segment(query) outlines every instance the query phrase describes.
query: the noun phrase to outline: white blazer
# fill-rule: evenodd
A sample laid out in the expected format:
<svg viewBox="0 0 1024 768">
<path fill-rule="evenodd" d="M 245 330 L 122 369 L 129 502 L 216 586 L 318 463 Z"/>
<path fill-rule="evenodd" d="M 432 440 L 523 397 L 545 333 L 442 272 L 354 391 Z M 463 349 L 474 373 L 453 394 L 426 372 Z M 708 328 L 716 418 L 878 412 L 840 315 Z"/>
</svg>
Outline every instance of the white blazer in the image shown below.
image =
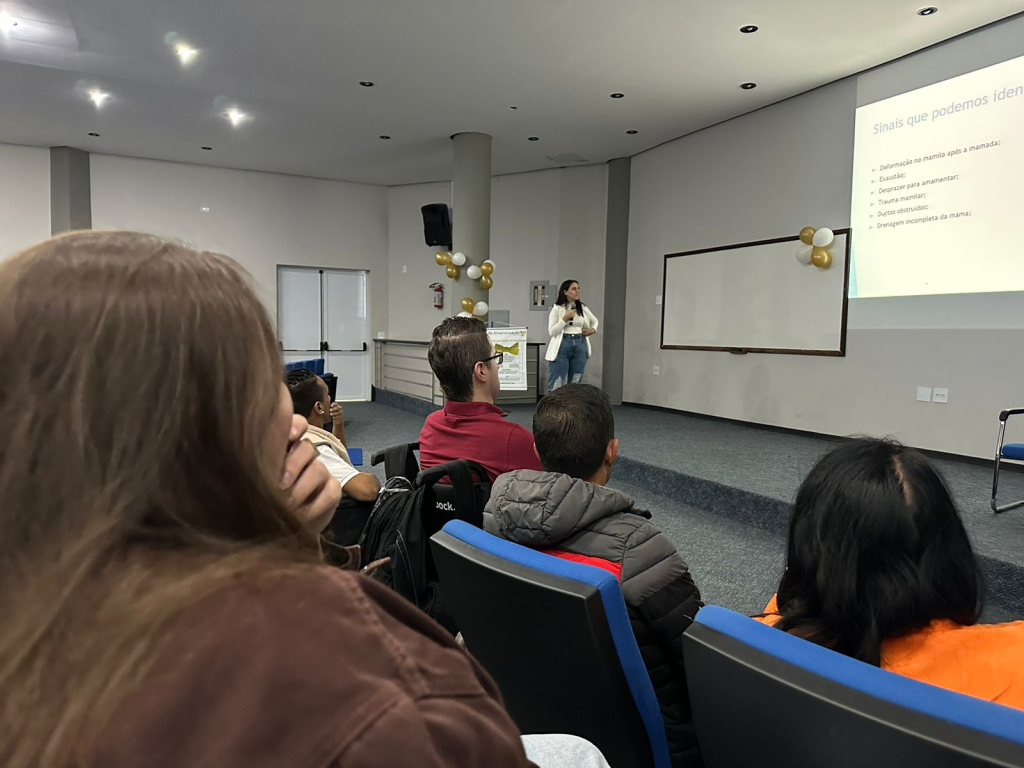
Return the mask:
<svg viewBox="0 0 1024 768">
<path fill-rule="evenodd" d="M 563 320 L 563 316 L 569 311 L 569 307 L 564 305 L 555 305 L 549 315 L 549 332 L 551 339 L 545 357 L 546 361 L 554 361 L 557 357 L 563 336 L 563 331 L 567 324 Z M 584 305 L 583 310 L 583 329 L 597 330 L 599 323 L 598 319 L 591 311 L 588 306 Z M 589 336 L 585 339 L 587 346 L 588 360 L 592 353 Z"/>
</svg>

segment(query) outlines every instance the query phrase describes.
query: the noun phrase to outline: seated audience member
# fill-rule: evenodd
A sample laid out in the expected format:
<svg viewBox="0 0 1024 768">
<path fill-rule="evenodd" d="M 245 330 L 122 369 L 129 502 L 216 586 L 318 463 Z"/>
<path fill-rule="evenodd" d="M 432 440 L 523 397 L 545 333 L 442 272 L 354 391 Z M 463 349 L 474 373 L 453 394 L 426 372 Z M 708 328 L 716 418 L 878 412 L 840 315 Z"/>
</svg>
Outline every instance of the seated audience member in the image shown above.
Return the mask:
<svg viewBox="0 0 1024 768">
<path fill-rule="evenodd" d="M 702 604 L 699 592 L 673 543 L 650 522 L 650 513 L 634 507 L 634 501 L 622 492 L 607 487 L 618 450 L 610 401 L 604 392 L 590 385 L 570 384 L 547 394 L 538 405 L 533 423 L 536 449 L 544 471 L 518 470 L 497 478 L 484 515 L 484 528 L 490 533 L 561 558 L 602 568 L 614 574 L 620 581 L 631 624 L 657 696 L 665 724 L 673 766 L 701 765 L 687 694 L 681 637 Z"/>
<path fill-rule="evenodd" d="M 924 682 L 1024 710 L 1024 621 L 987 625 L 977 624 L 982 609 L 983 577 L 957 509 L 940 473 L 921 453 L 887 440 L 862 439 L 845 443 L 819 460 L 797 492 L 789 529 L 786 568 L 777 592 L 760 620 L 851 657 Z"/>
<path fill-rule="evenodd" d="M 359 501 L 370 502 L 375 500 L 381 487 L 380 481 L 375 475 L 359 471 L 352 465 L 345 446 L 344 420 L 340 405 L 331 403 L 328 388 L 325 381 L 308 369 L 300 368 L 288 372 L 286 378 L 295 413 L 306 418 L 308 426 L 302 438 L 315 446 L 320 458 L 331 474 L 340 484 L 344 495 Z M 328 421 L 333 421 L 333 434 L 323 428 Z"/>
<path fill-rule="evenodd" d="M 306 421 L 293 413 L 272 324 L 243 271 L 230 259 L 135 233 L 85 231 L 51 239 L 0 263 L 0 537 L 0 764 L 7 768 L 60 768 L 89 765 L 107 768 L 403 766 L 527 766 L 520 737 L 487 673 L 422 612 L 370 578 L 320 564 L 316 536 L 302 524 L 335 510 L 341 491 L 302 436 Z M 59 407 L 37 394 L 40 380 L 61 394 Z"/>
<path fill-rule="evenodd" d="M 425 469 L 457 459 L 473 459 L 484 467 L 492 481 L 499 475 L 514 469 L 541 469 L 533 447 L 533 437 L 527 429 L 507 419 L 504 411 L 494 404 L 499 392 L 498 363 L 501 355 L 496 353 L 482 322 L 474 318 L 450 317 L 434 329 L 428 353 L 429 364 L 440 383 L 446 401 L 443 409 L 427 416 L 419 438 L 421 468 Z"/>
</svg>

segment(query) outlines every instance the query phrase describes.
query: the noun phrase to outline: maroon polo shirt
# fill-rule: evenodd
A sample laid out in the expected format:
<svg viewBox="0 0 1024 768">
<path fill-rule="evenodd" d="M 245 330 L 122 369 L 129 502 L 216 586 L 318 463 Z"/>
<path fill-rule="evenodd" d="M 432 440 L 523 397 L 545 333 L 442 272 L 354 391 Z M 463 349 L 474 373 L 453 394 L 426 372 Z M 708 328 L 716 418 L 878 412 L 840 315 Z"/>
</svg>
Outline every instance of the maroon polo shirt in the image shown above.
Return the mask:
<svg viewBox="0 0 1024 768">
<path fill-rule="evenodd" d="M 421 470 L 457 459 L 473 459 L 486 469 L 492 483 L 501 474 L 518 469 L 542 470 L 541 464 L 534 451 L 534 442 L 532 433 L 517 423 L 507 420 L 505 412 L 499 407 L 490 403 L 446 401 L 444 409 L 428 415 L 419 437 Z"/>
</svg>

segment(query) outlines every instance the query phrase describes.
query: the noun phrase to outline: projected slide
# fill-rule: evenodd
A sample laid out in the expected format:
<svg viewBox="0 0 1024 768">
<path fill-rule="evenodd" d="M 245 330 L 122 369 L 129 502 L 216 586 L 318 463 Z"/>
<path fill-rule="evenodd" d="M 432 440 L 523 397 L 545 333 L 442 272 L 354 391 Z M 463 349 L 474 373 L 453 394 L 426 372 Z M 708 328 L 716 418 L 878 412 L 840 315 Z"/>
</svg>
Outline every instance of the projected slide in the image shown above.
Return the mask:
<svg viewBox="0 0 1024 768">
<path fill-rule="evenodd" d="M 1024 56 L 859 108 L 856 115 L 852 208 L 854 239 L 854 275 L 850 296 L 867 297 L 967 293 L 1024 290 Z"/>
</svg>

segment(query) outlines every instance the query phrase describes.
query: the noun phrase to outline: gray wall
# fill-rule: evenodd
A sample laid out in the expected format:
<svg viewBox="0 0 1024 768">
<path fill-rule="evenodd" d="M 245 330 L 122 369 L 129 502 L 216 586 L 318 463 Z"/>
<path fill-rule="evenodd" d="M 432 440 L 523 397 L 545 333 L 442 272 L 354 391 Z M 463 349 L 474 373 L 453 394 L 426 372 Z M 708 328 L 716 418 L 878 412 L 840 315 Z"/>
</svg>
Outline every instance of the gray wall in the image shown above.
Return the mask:
<svg viewBox="0 0 1024 768">
<path fill-rule="evenodd" d="M 654 299 L 661 291 L 664 253 L 791 235 L 805 225 L 849 227 L 857 78 L 850 78 L 663 145 L 633 158 L 632 167 L 624 386 L 624 400 L 831 434 L 893 434 L 911 445 L 975 456 L 992 455 L 997 411 L 1022 401 L 1024 331 L 991 329 L 907 329 L 852 327 L 848 334 L 847 357 L 838 359 L 776 355 L 748 355 L 660 349 L 660 310 Z M 1018 18 L 924 54 L 961 61 L 960 72 L 971 69 L 978 50 L 1002 46 L 1002 59 L 1017 55 L 1024 40 L 1024 20 Z M 949 387 L 949 405 L 916 403 L 916 386 Z M 905 60 L 888 66 L 904 70 L 914 62 Z M 873 80 L 885 77 L 885 67 L 868 75 Z"/>
<path fill-rule="evenodd" d="M 0 260 L 50 236 L 51 230 L 50 205 L 50 153 L 48 149 L 0 143 Z"/>
</svg>

